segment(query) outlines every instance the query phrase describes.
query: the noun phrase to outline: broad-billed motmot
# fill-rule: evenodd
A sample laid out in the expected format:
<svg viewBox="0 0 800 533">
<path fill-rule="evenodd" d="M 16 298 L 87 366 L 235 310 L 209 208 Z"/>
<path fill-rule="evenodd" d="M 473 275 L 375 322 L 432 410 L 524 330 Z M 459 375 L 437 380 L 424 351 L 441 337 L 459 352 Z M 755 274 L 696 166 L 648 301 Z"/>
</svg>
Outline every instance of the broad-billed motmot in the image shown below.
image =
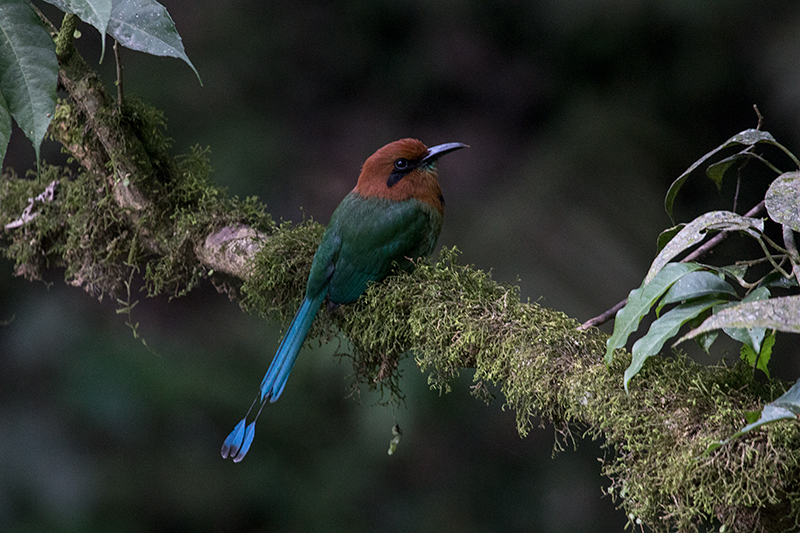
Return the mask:
<svg viewBox="0 0 800 533">
<path fill-rule="evenodd" d="M 260 391 L 247 413 L 225 440 L 221 450 L 222 457 L 238 462 L 244 458 L 253 441 L 256 421 L 267 401 L 276 402 L 284 389 L 290 372 L 323 300 L 328 296 L 331 307 L 354 302 L 366 289 L 369 282 L 381 280 L 388 275 L 395 262 L 405 269 L 411 268 L 413 260 L 430 254 L 440 233 L 444 210 L 444 199 L 437 179 L 436 162 L 442 155 L 467 146 L 461 143 L 447 143 L 428 148 L 417 139 L 402 139 L 383 146 L 366 160 L 355 187 L 343 200 L 333 214 L 314 257 L 304 298 L 260 386 Z M 252 422 L 247 425 L 247 418 L 259 401 L 260 406 Z"/>
</svg>

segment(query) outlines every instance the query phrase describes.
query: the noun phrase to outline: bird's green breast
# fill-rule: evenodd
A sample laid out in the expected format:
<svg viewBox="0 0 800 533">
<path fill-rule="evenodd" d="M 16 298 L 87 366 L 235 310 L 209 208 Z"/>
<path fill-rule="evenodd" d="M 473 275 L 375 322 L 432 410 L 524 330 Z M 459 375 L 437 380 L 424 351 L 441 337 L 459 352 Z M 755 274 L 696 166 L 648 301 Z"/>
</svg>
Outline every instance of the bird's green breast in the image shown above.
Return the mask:
<svg viewBox="0 0 800 533">
<path fill-rule="evenodd" d="M 307 289 L 307 296 L 327 288 L 331 301 L 337 303 L 348 303 L 356 300 L 366 289 L 368 282 L 380 280 L 388 274 L 395 262 L 406 268 L 411 260 L 430 254 L 438 237 L 442 223 L 442 215 L 429 204 L 413 198 L 400 202 L 372 197 L 365 198 L 352 191 L 345 198 L 333 214 L 314 259 Z"/>
</svg>

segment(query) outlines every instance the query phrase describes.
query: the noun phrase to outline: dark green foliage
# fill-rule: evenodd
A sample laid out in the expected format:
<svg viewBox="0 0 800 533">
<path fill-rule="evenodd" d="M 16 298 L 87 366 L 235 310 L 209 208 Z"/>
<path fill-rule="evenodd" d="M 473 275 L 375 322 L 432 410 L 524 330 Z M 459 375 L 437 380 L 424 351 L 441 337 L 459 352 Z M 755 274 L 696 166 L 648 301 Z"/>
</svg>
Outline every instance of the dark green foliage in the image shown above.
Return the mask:
<svg viewBox="0 0 800 533">
<path fill-rule="evenodd" d="M 633 344 L 632 361 L 625 374 L 625 388 L 648 358 L 659 353 L 666 342 L 677 337 L 675 345 L 694 337 L 707 353 L 720 331 L 742 344 L 743 358 L 769 375 L 768 364 L 775 332 L 800 333 L 800 298 L 795 294 L 800 276 L 800 259 L 794 239 L 794 230 L 800 226 L 797 207 L 800 203 L 798 172 L 782 172 L 769 160 L 776 158 L 775 154 L 765 155 L 755 152 L 756 145 L 778 147 L 781 156 L 788 156 L 794 165 L 800 166 L 800 161 L 767 132 L 751 128 L 736 135 L 698 160 L 674 181 L 667 194 L 665 204 L 669 216 L 678 192 L 693 172 L 724 150 L 746 146 L 740 152 L 707 166 L 706 175 L 719 187 L 728 169 L 736 162 L 740 171 L 737 180 L 742 181 L 744 164 L 753 158 L 778 175 L 765 192 L 764 202 L 743 216 L 731 211 L 718 210 L 704 213 L 682 227 L 668 229 L 659 236 L 658 252 L 640 288 L 630 292 L 626 304 L 616 315 L 613 334 L 606 347 L 606 363 L 610 362 L 615 349 L 625 346 L 629 335 L 636 331 L 642 319 L 654 308 L 657 318 L 646 335 Z M 756 241 L 764 255 L 751 259 L 737 252 L 735 264 L 713 266 L 688 260 L 699 251 L 693 248 L 717 230 L 726 234 L 737 232 Z M 766 233 L 779 223 L 784 246 L 774 242 Z M 693 329 L 680 338 L 677 333 L 687 322 Z M 773 341 L 761 346 L 768 330 Z M 768 218 L 755 217 L 765 206 Z M 725 279 L 730 278 L 744 294 L 740 296 L 736 288 Z M 662 315 L 665 304 L 676 306 Z M 784 289 L 791 290 L 790 296 L 783 296 Z M 776 287 L 782 290 L 778 295 L 772 292 Z M 772 265 L 769 271 L 763 265 Z"/>
</svg>

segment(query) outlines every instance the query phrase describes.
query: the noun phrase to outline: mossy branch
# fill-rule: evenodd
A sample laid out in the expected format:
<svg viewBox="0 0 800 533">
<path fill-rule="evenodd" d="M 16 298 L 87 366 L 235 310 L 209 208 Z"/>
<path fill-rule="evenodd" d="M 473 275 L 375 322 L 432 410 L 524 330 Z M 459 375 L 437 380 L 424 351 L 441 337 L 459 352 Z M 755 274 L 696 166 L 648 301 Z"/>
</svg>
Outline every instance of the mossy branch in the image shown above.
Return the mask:
<svg viewBox="0 0 800 533">
<path fill-rule="evenodd" d="M 422 263 L 411 273 L 399 273 L 371 287 L 357 303 L 320 315 L 311 336 L 332 336 L 341 331 L 351 342 L 357 378 L 374 386 L 385 385 L 399 393 L 396 368 L 400 357 L 410 352 L 429 377 L 431 385 L 446 390 L 451 379 L 463 369 L 474 369 L 475 395 L 487 400 L 489 382 L 500 388 L 505 404 L 516 411 L 519 434 L 526 435 L 534 420 L 555 425 L 562 444 L 575 431 L 603 440 L 613 455 L 603 465 L 612 482 L 608 492 L 620 500 L 633 522 L 640 518 L 654 530 L 688 530 L 724 524 L 730 531 L 796 531 L 800 526 L 800 432 L 797 424 L 777 424 L 750 433 L 706 457 L 700 457 L 710 442 L 726 437 L 744 424 L 744 414 L 779 396 L 785 388 L 780 382 L 755 383 L 748 369 L 704 368 L 680 356 L 646 365 L 626 396 L 621 383 L 627 355 L 619 354 L 609 369 L 602 361 L 606 336 L 595 329 L 581 330 L 578 323 L 562 313 L 520 300 L 517 290 L 496 284 L 488 274 L 458 263 L 456 251 L 445 249 L 435 264 Z M 232 287 L 247 311 L 290 317 L 299 301 L 322 227 L 314 222 L 276 227 L 256 199 L 229 198 L 208 182 L 209 169 L 204 150 L 170 158 L 161 114 L 131 99 L 119 110 L 97 77 L 74 50 L 67 36 L 59 35 L 60 82 L 68 97 L 59 103 L 50 132 L 82 167 L 78 171 L 45 165 L 34 180 L 19 179 L 7 172 L 0 183 L 0 216 L 4 254 L 16 261 L 18 274 L 35 279 L 47 268 L 65 267 L 67 281 L 98 295 L 120 292 L 133 271 L 142 270 L 150 293 L 179 296 L 207 277 Z M 54 194 L 40 195 L 49 186 Z"/>
</svg>

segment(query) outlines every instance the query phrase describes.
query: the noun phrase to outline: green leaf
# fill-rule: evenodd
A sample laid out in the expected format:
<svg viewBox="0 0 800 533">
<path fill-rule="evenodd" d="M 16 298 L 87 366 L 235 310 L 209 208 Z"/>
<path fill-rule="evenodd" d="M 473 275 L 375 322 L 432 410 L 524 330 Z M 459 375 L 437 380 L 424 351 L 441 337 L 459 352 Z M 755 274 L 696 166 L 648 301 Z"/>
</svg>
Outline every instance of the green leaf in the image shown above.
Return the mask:
<svg viewBox="0 0 800 533">
<path fill-rule="evenodd" d="M 719 332 L 717 331 L 712 331 L 700 335 L 693 340 L 706 352 L 710 354 L 710 348 L 718 336 Z M 710 313 L 703 313 L 688 322 L 690 329 L 697 327 L 705 320 Z"/>
<path fill-rule="evenodd" d="M 773 271 L 762 278 L 758 285 L 760 287 L 789 289 L 799 286 L 795 277 L 787 278 L 777 271 Z"/>
<path fill-rule="evenodd" d="M 751 328 L 758 327 L 793 333 L 800 333 L 800 294 L 757 301 L 745 302 L 724 309 L 705 320 L 702 325 L 694 329 L 679 339 L 678 343 L 697 336 L 702 332 L 729 327 L 740 328 Z"/>
<path fill-rule="evenodd" d="M 677 334 L 681 326 L 717 304 L 725 301 L 712 298 L 702 299 L 702 300 L 685 303 L 677 306 L 666 313 L 652 323 L 647 334 L 635 342 L 632 348 L 632 362 L 626 370 L 624 376 L 624 384 L 626 392 L 628 391 L 628 383 L 640 370 L 648 357 L 658 354 L 666 341 Z"/>
<path fill-rule="evenodd" d="M 777 335 L 777 331 L 773 331 L 764 339 L 756 368 L 761 369 L 769 379 L 770 375 L 768 369 L 768 365 L 771 358 L 773 348 Z"/>
<path fill-rule="evenodd" d="M 765 198 L 765 204 L 769 217 L 777 223 L 790 227 L 793 231 L 800 232 L 800 172 L 789 172 L 783 174 L 774 180 L 768 189 Z"/>
<path fill-rule="evenodd" d="M 658 314 L 663 306 L 669 304 L 712 295 L 716 296 L 725 294 L 738 298 L 736 291 L 731 285 L 714 273 L 706 271 L 696 271 L 685 275 L 680 279 L 669 289 L 660 302 L 656 311 Z"/>
<path fill-rule="evenodd" d="M 740 285 L 745 286 L 749 285 L 745 281 L 745 276 L 749 267 L 748 265 L 744 264 L 738 265 L 714 266 L 706 265 L 706 268 L 720 274 L 729 276 L 737 280 Z"/>
<path fill-rule="evenodd" d="M 776 142 L 774 137 L 768 132 L 751 128 L 738 133 L 730 138 L 722 147 L 729 147 L 738 144 L 746 146 L 752 146 L 760 142 L 765 142 L 775 144 Z"/>
<path fill-rule="evenodd" d="M 679 279 L 688 273 L 700 269 L 700 265 L 693 263 L 670 263 L 660 270 L 656 276 L 649 282 L 643 282 L 641 287 L 630 292 L 626 305 L 617 312 L 615 319 L 614 332 L 607 342 L 607 351 L 605 357 L 606 365 L 611 363 L 614 350 L 625 345 L 630 334 L 637 329 L 642 318 L 646 315 L 657 300 Z"/>
<path fill-rule="evenodd" d="M 723 330 L 728 336 L 748 346 L 756 353 L 761 352 L 761 343 L 766 332 L 765 328 L 758 327 L 742 328 L 736 328 L 724 327 Z M 759 287 L 745 297 L 741 302 L 749 302 L 768 299 L 770 295 L 769 289 L 765 287 Z M 713 311 L 716 313 L 726 308 L 736 305 L 735 303 L 716 307 Z"/>
<path fill-rule="evenodd" d="M 101 52 L 100 63 L 102 63 L 105 50 L 105 37 L 107 28 L 112 12 L 112 0 L 44 0 L 65 12 L 74 14 L 80 19 L 96 28 L 101 33 Z"/>
<path fill-rule="evenodd" d="M 661 232 L 658 237 L 657 242 L 657 252 L 659 252 L 670 242 L 672 238 L 676 236 L 685 225 L 686 224 L 679 224 Z"/>
<path fill-rule="evenodd" d="M 728 336 L 744 345 L 749 346 L 756 354 L 760 351 L 763 339 L 766 332 L 766 328 L 722 328 L 723 330 Z"/>
<path fill-rule="evenodd" d="M 759 417 L 756 421 L 749 423 L 740 430 L 728 438 L 723 440 L 712 443 L 706 450 L 703 455 L 707 455 L 714 450 L 726 444 L 744 434 L 763 425 L 787 419 L 797 419 L 800 415 L 800 380 L 798 380 L 786 393 L 774 401 L 764 406 Z M 753 417 L 747 416 L 748 421 Z"/>
<path fill-rule="evenodd" d="M 700 347 L 707 353 L 710 353 L 710 349 L 714 342 L 718 337 L 718 331 L 711 331 L 700 334 L 694 339 Z"/>
<path fill-rule="evenodd" d="M 740 358 L 752 366 L 763 371 L 768 378 L 770 377 L 768 366 L 776 336 L 776 332 L 772 331 L 763 341 L 760 352 L 756 352 L 751 346 L 743 343 L 740 354 Z"/>
<path fill-rule="evenodd" d="M 754 351 L 750 346 L 746 344 L 742 344 L 740 352 L 740 359 L 746 362 L 750 366 L 755 368 L 757 361 L 759 354 Z"/>
<path fill-rule="evenodd" d="M 729 211 L 713 211 L 699 216 L 678 232 L 661 251 L 653 262 L 645 279 L 645 283 L 654 277 L 659 270 L 671 260 L 682 252 L 700 242 L 705 238 L 707 232 L 711 230 L 732 231 L 761 232 L 764 224 L 763 220 L 755 218 L 745 217 Z"/>
<path fill-rule="evenodd" d="M 739 153 L 709 165 L 706 170 L 706 174 L 709 179 L 714 182 L 718 190 L 721 190 L 723 178 L 725 173 L 741 156 Z"/>
<path fill-rule="evenodd" d="M 38 162 L 40 146 L 53 115 L 55 107 L 58 68 L 54 42 L 26 0 L 3 0 L 0 4 L 0 92 L 4 97 L 8 110 L 25 134 L 33 142 Z"/>
<path fill-rule="evenodd" d="M 760 417 L 761 413 L 761 411 L 746 411 L 745 414 L 745 420 L 747 424 L 751 424 L 756 422 Z"/>
<path fill-rule="evenodd" d="M 1 91 L 0 93 L 0 168 L 2 168 L 2 163 L 4 159 L 11 134 L 12 128 L 11 116 L 6 102 Z"/>
<path fill-rule="evenodd" d="M 122 45 L 128 48 L 144 52 L 153 55 L 179 58 L 186 62 L 194 72 L 201 83 L 199 74 L 186 54 L 180 37 L 172 19 L 164 6 L 154 0 L 113 0 L 113 7 L 108 27 L 108 33 Z"/>
<path fill-rule="evenodd" d="M 749 129 L 741 132 L 727 140 L 726 142 L 707 153 L 694 163 L 675 180 L 671 185 L 665 198 L 665 208 L 670 219 L 674 218 L 672 212 L 675 199 L 680 189 L 688 177 L 701 165 L 721 151 L 733 146 L 740 145 L 751 146 L 760 142 L 767 142 L 773 144 L 777 144 L 773 136 L 767 132 L 754 129 Z"/>
</svg>

